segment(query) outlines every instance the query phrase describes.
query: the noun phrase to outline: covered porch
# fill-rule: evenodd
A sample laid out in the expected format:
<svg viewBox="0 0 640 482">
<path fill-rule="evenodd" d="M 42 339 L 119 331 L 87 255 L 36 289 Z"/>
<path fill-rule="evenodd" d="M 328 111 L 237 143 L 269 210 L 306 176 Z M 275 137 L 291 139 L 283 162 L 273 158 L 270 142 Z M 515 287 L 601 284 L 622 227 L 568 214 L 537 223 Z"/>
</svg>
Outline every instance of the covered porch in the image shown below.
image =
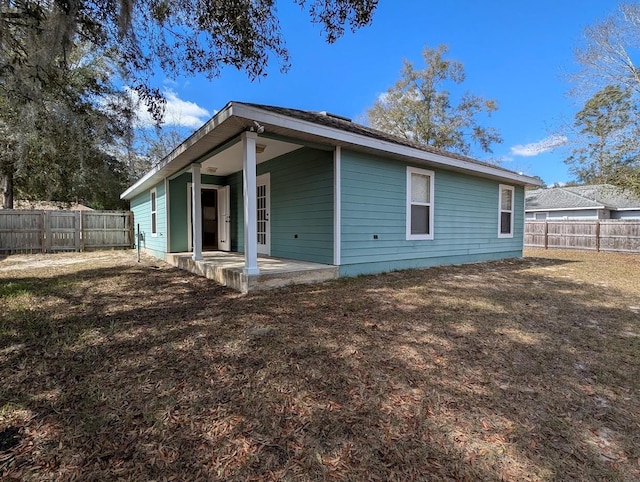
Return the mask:
<svg viewBox="0 0 640 482">
<path fill-rule="evenodd" d="M 246 273 L 246 259 L 243 253 L 216 251 L 206 251 L 201 253 L 200 259 L 194 259 L 192 252 L 174 253 L 167 253 L 166 261 L 177 267 L 213 280 L 223 285 L 244 293 L 252 291 L 265 290 L 296 284 L 320 282 L 338 278 L 338 267 L 331 265 L 270 257 L 261 255 L 256 257 L 258 273 Z"/>
</svg>

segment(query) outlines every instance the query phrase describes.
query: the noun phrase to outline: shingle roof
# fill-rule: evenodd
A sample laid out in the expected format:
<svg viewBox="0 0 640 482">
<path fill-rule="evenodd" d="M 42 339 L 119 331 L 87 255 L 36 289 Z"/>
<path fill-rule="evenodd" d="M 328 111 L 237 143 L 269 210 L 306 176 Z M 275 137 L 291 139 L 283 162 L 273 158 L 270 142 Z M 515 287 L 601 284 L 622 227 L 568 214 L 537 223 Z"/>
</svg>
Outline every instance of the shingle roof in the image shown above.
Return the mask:
<svg viewBox="0 0 640 482">
<path fill-rule="evenodd" d="M 448 157 L 453 158 L 483 166 L 489 166 L 507 172 L 512 173 L 515 172 L 497 165 L 484 162 L 462 155 L 419 143 L 359 124 L 340 116 L 323 112 L 306 111 L 292 108 L 288 108 L 254 103 L 238 102 L 235 101 L 231 104 L 241 104 L 288 116 L 301 120 L 339 129 L 352 133 L 417 149 L 427 152 Z"/>
<path fill-rule="evenodd" d="M 469 173 L 496 180 L 505 181 L 519 185 L 539 185 L 538 179 L 495 165 L 421 144 L 355 123 L 345 118 L 324 112 L 303 111 L 298 109 L 232 101 L 165 157 L 157 162 L 151 169 L 121 194 L 121 199 L 131 199 L 162 180 L 189 166 L 192 162 L 201 162 L 215 150 L 227 145 L 232 139 L 238 139 L 242 132 L 254 128 L 255 122 L 262 122 L 273 134 L 310 143 L 320 143 L 326 146 L 333 145 L 375 154 L 383 153 L 397 159 L 409 160 L 450 170 Z"/>
<path fill-rule="evenodd" d="M 590 185 L 570 187 L 564 188 L 571 192 L 586 198 L 597 200 L 607 206 L 619 209 L 630 208 L 640 208 L 640 198 L 609 184 L 600 184 L 596 185 Z"/>
<path fill-rule="evenodd" d="M 604 184 L 590 185 L 532 190 L 526 192 L 526 210 L 531 211 L 536 210 L 559 209 L 617 209 L 640 208 L 640 199 L 612 185 Z"/>
</svg>

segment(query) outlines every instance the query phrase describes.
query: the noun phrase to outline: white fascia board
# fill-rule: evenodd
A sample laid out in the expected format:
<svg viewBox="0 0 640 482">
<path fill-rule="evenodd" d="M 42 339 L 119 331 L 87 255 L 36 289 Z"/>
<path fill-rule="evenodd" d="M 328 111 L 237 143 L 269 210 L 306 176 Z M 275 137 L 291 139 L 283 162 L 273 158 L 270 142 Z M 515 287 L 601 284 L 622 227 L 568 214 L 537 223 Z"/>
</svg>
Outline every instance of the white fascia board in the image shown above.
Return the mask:
<svg viewBox="0 0 640 482">
<path fill-rule="evenodd" d="M 483 165 L 434 153 L 411 147 L 405 146 L 328 126 L 321 125 L 308 121 L 297 119 L 281 114 L 242 104 L 228 103 L 225 107 L 157 164 L 140 179 L 121 194 L 120 199 L 130 199 L 146 188 L 173 174 L 171 165 L 176 158 L 230 117 L 234 116 L 258 122 L 322 137 L 340 143 L 351 145 L 356 148 L 360 146 L 428 163 L 431 166 L 439 166 L 453 168 L 526 185 L 540 186 L 540 181 L 535 178 L 495 168 L 489 165 Z"/>
<path fill-rule="evenodd" d="M 286 115 L 263 110 L 256 107 L 238 104 L 232 106 L 232 115 L 243 118 L 323 137 L 339 142 L 365 147 L 426 162 L 432 165 L 453 168 L 527 185 L 540 186 L 540 181 L 535 178 L 495 168 L 489 165 L 482 165 L 471 162 L 421 150 L 416 148 L 401 145 L 388 141 L 381 140 L 331 127 L 317 124 L 309 121 L 294 119 Z"/>
<path fill-rule="evenodd" d="M 640 206 L 636 207 L 618 208 L 611 208 L 611 210 L 620 211 L 627 211 L 640 210 Z"/>
<path fill-rule="evenodd" d="M 227 104 L 224 108 L 171 152 L 170 154 L 160 161 L 140 179 L 126 190 L 120 196 L 121 199 L 131 199 L 141 191 L 147 183 L 152 182 L 162 171 L 170 171 L 170 166 L 176 158 L 231 116 L 231 105 Z M 167 177 L 175 173 L 168 172 L 163 177 Z"/>
</svg>

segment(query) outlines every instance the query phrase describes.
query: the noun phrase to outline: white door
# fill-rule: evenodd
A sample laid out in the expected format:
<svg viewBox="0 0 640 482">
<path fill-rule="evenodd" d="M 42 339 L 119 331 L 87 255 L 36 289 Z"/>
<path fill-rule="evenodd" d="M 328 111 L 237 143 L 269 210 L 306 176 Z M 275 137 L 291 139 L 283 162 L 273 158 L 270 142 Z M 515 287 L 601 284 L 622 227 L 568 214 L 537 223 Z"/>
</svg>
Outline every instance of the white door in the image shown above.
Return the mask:
<svg viewBox="0 0 640 482">
<path fill-rule="evenodd" d="M 230 238 L 230 186 L 224 186 L 218 189 L 218 249 L 224 251 L 230 251 L 231 247 Z"/>
<path fill-rule="evenodd" d="M 270 255 L 270 174 L 268 173 L 257 177 L 257 252 L 261 254 Z"/>
</svg>

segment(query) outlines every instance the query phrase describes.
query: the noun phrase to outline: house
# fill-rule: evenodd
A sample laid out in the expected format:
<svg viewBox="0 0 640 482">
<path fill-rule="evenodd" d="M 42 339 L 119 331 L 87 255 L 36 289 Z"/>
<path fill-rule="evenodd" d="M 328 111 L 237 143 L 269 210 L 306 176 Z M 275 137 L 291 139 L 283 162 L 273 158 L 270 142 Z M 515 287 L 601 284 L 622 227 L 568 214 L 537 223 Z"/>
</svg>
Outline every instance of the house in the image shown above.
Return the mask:
<svg viewBox="0 0 640 482">
<path fill-rule="evenodd" d="M 608 184 L 599 184 L 597 185 L 589 185 L 532 190 L 526 192 L 526 203 L 525 207 L 526 219 L 538 220 L 553 219 L 579 220 L 590 219 L 640 219 L 640 198 L 615 186 Z"/>
<path fill-rule="evenodd" d="M 523 254 L 524 187 L 540 185 L 536 179 L 498 167 L 391 136 L 334 114 L 236 102 L 231 102 L 120 196 L 129 202 L 142 235 L 141 246 L 154 255 L 197 272 L 209 273 L 202 263 L 228 253 L 237 253 L 234 276 L 244 278 L 243 283 L 210 275 L 245 292 L 268 268 L 270 260 L 295 260 L 331 268 L 336 276 L 351 276 L 395 270 L 519 257 Z"/>
</svg>

